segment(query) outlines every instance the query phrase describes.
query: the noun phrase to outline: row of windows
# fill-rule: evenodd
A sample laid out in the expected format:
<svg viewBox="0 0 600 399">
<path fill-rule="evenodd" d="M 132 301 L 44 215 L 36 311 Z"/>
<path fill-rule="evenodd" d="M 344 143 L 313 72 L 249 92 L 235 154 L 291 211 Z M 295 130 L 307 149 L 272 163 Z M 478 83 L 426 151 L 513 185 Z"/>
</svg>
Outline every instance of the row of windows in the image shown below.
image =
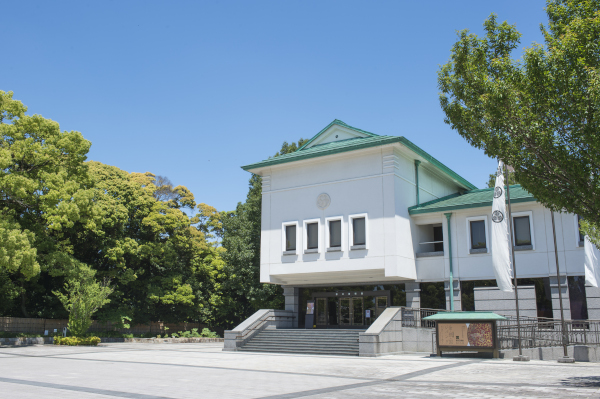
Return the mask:
<svg viewBox="0 0 600 399">
<path fill-rule="evenodd" d="M 534 249 L 533 246 L 531 214 L 516 214 L 512 217 L 513 221 L 512 225 L 514 245 L 516 250 L 527 249 Z M 487 217 L 473 217 L 467 219 L 470 241 L 470 253 L 487 252 L 488 247 L 487 242 Z"/>
<path fill-rule="evenodd" d="M 529 249 L 534 249 L 534 245 L 532 221 L 532 217 L 531 212 L 525 212 L 523 213 L 517 213 L 513 215 L 513 221 L 512 225 L 514 245 L 516 250 Z M 487 252 L 487 217 L 472 217 L 467 219 L 470 241 L 470 253 Z M 582 242 L 584 238 L 582 232 L 577 231 L 579 242 Z M 580 217 L 576 215 L 577 229 L 579 230 Z"/>
<path fill-rule="evenodd" d="M 366 215 L 351 215 L 349 218 L 349 232 L 350 242 L 352 243 L 351 250 L 366 249 L 367 241 L 367 220 Z M 325 226 L 327 251 L 341 251 L 343 239 L 342 224 L 342 217 L 326 218 Z M 303 229 L 304 241 L 304 253 L 310 253 L 318 252 L 320 239 L 320 219 L 312 219 L 304 221 Z M 283 231 L 284 235 L 283 239 L 284 245 L 283 250 L 285 255 L 297 254 L 299 222 L 288 222 L 283 224 Z"/>
</svg>

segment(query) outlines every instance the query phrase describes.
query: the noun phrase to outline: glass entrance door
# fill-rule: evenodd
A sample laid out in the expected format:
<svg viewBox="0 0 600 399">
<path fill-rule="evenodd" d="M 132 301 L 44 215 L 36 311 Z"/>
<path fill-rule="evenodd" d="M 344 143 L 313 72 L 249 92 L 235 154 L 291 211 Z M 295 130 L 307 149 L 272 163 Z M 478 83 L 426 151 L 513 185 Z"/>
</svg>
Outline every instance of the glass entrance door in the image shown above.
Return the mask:
<svg viewBox="0 0 600 399">
<path fill-rule="evenodd" d="M 363 299 L 362 297 L 356 297 L 352 298 L 352 325 L 357 326 L 363 326 L 364 324 Z"/>
<path fill-rule="evenodd" d="M 340 291 L 316 292 L 311 295 L 314 302 L 314 325 L 318 328 L 368 328 L 385 309 L 390 306 L 391 299 L 389 291 L 379 290 L 381 291 L 341 290 Z"/>
<path fill-rule="evenodd" d="M 362 297 L 354 297 L 352 298 L 340 298 L 339 302 L 340 310 L 340 326 L 364 326 L 364 312 L 363 310 L 364 306 Z"/>
<path fill-rule="evenodd" d="M 351 325 L 351 305 L 350 298 L 340 298 L 339 303 L 340 325 L 341 326 L 347 326 Z"/>
<path fill-rule="evenodd" d="M 316 323 L 314 323 L 318 326 L 323 326 L 323 327 L 327 325 L 327 310 L 326 308 L 327 298 L 316 298 Z"/>
</svg>

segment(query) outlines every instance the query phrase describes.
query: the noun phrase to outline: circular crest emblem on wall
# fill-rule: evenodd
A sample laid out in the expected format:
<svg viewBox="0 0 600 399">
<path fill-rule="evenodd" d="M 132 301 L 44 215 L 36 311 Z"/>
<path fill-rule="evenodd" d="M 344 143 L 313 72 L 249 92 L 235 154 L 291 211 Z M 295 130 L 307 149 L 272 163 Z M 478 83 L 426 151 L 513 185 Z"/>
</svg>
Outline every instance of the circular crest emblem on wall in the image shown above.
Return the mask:
<svg viewBox="0 0 600 399">
<path fill-rule="evenodd" d="M 493 222 L 498 223 L 502 222 L 504 220 L 504 216 L 502 212 L 498 210 L 497 210 L 493 212 L 492 216 L 492 220 Z"/>
<path fill-rule="evenodd" d="M 319 195 L 317 199 L 317 207 L 322 210 L 324 210 L 330 205 L 331 201 L 330 197 L 327 193 L 323 193 Z"/>
<path fill-rule="evenodd" d="M 494 198 L 499 198 L 503 193 L 503 189 L 500 187 L 495 187 L 494 194 Z"/>
</svg>

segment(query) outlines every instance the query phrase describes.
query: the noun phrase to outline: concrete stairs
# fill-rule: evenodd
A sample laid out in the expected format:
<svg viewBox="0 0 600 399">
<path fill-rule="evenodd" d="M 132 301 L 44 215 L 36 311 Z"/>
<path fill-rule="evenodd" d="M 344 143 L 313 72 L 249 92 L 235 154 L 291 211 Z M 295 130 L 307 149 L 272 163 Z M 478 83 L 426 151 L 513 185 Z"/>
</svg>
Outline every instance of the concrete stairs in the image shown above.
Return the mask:
<svg viewBox="0 0 600 399">
<path fill-rule="evenodd" d="M 365 330 L 321 329 L 308 330 L 296 329 L 265 329 L 249 340 L 245 345 L 238 349 L 240 351 L 263 352 L 308 354 L 358 356 L 359 354 L 359 333 Z"/>
</svg>

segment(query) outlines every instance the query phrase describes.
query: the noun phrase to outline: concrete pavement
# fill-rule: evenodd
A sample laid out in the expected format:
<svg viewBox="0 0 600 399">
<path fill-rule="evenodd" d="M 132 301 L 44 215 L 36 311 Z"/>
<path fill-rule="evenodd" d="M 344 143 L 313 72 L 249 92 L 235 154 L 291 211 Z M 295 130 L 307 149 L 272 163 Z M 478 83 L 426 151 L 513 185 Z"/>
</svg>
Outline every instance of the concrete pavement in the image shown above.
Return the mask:
<svg viewBox="0 0 600 399">
<path fill-rule="evenodd" d="M 460 397 L 489 398 L 524 397 L 555 398 L 562 397 L 600 398 L 600 365 L 596 363 L 580 363 L 563 365 L 550 361 L 535 361 L 520 363 L 504 360 L 455 358 L 433 358 L 415 355 L 402 355 L 371 358 L 229 352 L 221 352 L 222 344 L 121 344 L 92 347 L 37 346 L 0 348 L 0 398 L 103 398 L 110 397 L 144 399 L 175 398 L 412 398 Z"/>
</svg>

